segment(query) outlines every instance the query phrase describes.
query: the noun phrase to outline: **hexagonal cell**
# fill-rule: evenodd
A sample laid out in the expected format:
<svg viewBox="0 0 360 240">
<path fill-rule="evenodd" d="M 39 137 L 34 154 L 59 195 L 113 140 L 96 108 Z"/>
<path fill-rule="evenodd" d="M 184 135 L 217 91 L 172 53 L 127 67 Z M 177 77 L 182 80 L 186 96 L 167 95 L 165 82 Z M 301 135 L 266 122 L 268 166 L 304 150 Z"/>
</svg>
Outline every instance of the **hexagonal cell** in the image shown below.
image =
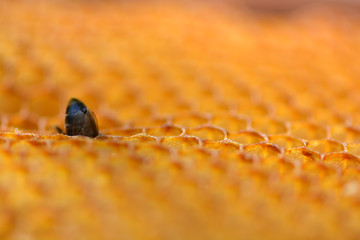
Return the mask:
<svg viewBox="0 0 360 240">
<path fill-rule="evenodd" d="M 230 153 L 231 152 L 235 152 L 239 151 L 239 144 L 238 144 L 234 142 L 225 142 L 213 141 L 205 140 L 203 143 L 203 147 L 207 148 L 208 149 L 213 150 L 222 151 Z"/>
<path fill-rule="evenodd" d="M 0 138 L 15 140 L 28 140 L 35 139 L 40 135 L 36 135 L 29 133 L 24 134 L 9 132 L 2 132 L 4 133 L 0 133 Z"/>
<path fill-rule="evenodd" d="M 281 119 L 283 119 L 289 121 L 302 121 L 307 119 L 308 118 L 308 114 L 305 112 L 299 110 L 290 105 L 286 105 L 279 103 L 277 103 L 276 106 L 276 116 Z"/>
<path fill-rule="evenodd" d="M 169 165 L 170 162 L 171 164 L 170 157 L 171 155 L 169 151 L 165 146 L 158 144 L 151 143 L 149 144 L 144 144 L 136 145 L 134 149 L 136 155 L 146 160 L 150 160 L 154 164 L 159 167 L 161 166 L 165 166 Z"/>
<path fill-rule="evenodd" d="M 343 169 L 348 168 L 359 168 L 360 166 L 360 159 L 357 157 L 349 153 L 331 153 L 324 156 L 323 161 L 324 163 L 334 167 Z"/>
<path fill-rule="evenodd" d="M 269 136 L 269 143 L 272 143 L 286 149 L 293 148 L 301 147 L 305 146 L 305 143 L 302 141 L 296 138 L 286 135 L 272 135 L 274 136 Z"/>
<path fill-rule="evenodd" d="M 30 144 L 28 141 L 24 140 L 20 140 L 12 142 L 10 149 L 14 154 L 39 154 L 39 149 Z"/>
<path fill-rule="evenodd" d="M 135 135 L 130 137 L 123 137 L 121 140 L 121 141 L 126 142 L 130 142 L 143 143 L 156 142 L 156 138 L 155 138 L 151 136 L 149 136 L 145 134 L 140 133 L 140 134 Z"/>
<path fill-rule="evenodd" d="M 183 150 L 179 152 L 179 157 L 178 161 L 183 162 L 188 169 L 188 170 L 192 171 L 197 170 L 198 167 L 201 167 L 205 165 L 209 166 L 209 159 L 211 159 L 212 155 L 212 153 L 203 148 L 198 148 L 194 147 L 196 148 L 187 148 L 181 149 Z"/>
<path fill-rule="evenodd" d="M 131 122 L 131 126 L 136 127 L 141 127 L 154 128 L 161 127 L 164 125 L 166 125 L 168 120 L 165 118 L 158 118 L 150 116 L 146 118 L 142 118 L 132 119 Z"/>
<path fill-rule="evenodd" d="M 123 129 L 114 129 L 106 130 L 102 131 L 102 134 L 108 135 L 121 136 L 126 137 L 130 137 L 137 134 L 143 133 L 143 129 L 141 128 L 125 128 Z"/>
<path fill-rule="evenodd" d="M 245 119 L 241 119 L 241 118 L 229 115 L 217 115 L 213 117 L 212 122 L 215 125 L 219 127 L 224 128 L 227 132 L 234 133 L 239 132 L 246 129 L 247 127 L 247 120 Z"/>
<path fill-rule="evenodd" d="M 177 136 L 175 137 L 164 137 L 161 141 L 161 143 L 167 146 L 176 148 L 181 150 L 185 150 L 189 148 L 198 147 L 199 145 L 199 141 L 197 138 L 189 136 L 190 137 L 182 136 L 184 137 Z"/>
<path fill-rule="evenodd" d="M 223 103 L 217 99 L 213 99 L 209 100 L 202 99 L 202 103 L 197 107 L 197 110 L 201 112 L 205 112 L 214 113 L 214 112 L 218 114 L 222 113 L 226 113 L 229 112 L 230 107 L 227 104 Z"/>
<path fill-rule="evenodd" d="M 219 141 L 224 139 L 225 138 L 225 134 L 223 131 L 223 130 L 210 126 L 203 126 L 205 127 L 201 127 L 192 129 L 186 129 L 185 131 L 187 135 L 192 135 L 198 137 L 202 139 L 207 140 Z"/>
<path fill-rule="evenodd" d="M 174 117 L 174 118 L 172 121 L 173 124 L 188 128 L 193 127 L 194 127 L 206 124 L 208 121 L 208 119 L 204 116 L 203 116 L 196 114 L 185 114 L 183 115 Z"/>
<path fill-rule="evenodd" d="M 250 116 L 256 118 L 256 117 L 260 117 L 267 116 L 269 112 L 269 110 L 267 106 L 263 104 L 245 103 L 247 104 L 242 104 L 238 106 L 237 112 L 240 114 L 242 114 Z"/>
<path fill-rule="evenodd" d="M 91 151 L 101 156 L 109 157 L 115 154 L 117 155 L 121 153 L 122 154 L 127 153 L 124 155 L 128 155 L 130 153 L 129 144 L 124 142 L 119 142 L 113 139 L 107 139 L 107 140 L 96 138 L 91 143 L 90 151 Z"/>
<path fill-rule="evenodd" d="M 66 141 L 71 139 L 74 137 L 62 134 L 53 134 L 55 135 L 50 135 L 46 136 L 46 139 L 52 141 L 50 140 L 59 141 Z"/>
<path fill-rule="evenodd" d="M 360 130 L 356 128 L 352 127 L 348 127 L 340 125 L 336 125 L 338 126 L 333 126 L 330 131 L 331 133 L 331 138 L 332 138 L 340 142 L 350 143 L 354 144 L 356 143 L 360 143 Z"/>
<path fill-rule="evenodd" d="M 335 168 L 332 167 L 325 164 L 324 162 L 320 161 L 309 161 L 302 165 L 302 171 L 307 172 L 305 173 L 324 178 L 328 178 L 332 177 L 336 178 L 338 176 L 337 173 L 338 173 Z"/>
<path fill-rule="evenodd" d="M 324 139 L 322 140 L 311 140 L 307 143 L 307 147 L 311 149 L 320 153 L 324 153 L 339 152 L 344 151 L 345 148 L 343 144 L 333 140 Z"/>
<path fill-rule="evenodd" d="M 286 150 L 285 153 L 285 158 L 294 161 L 298 161 L 302 163 L 306 163 L 312 161 L 319 161 L 321 160 L 321 156 L 317 153 L 310 150 L 304 147 L 299 147 L 301 148 L 295 148 Z"/>
<path fill-rule="evenodd" d="M 28 142 L 30 144 L 36 148 L 41 149 L 41 151 L 46 150 L 48 150 L 49 144 L 45 141 L 47 140 L 39 139 L 33 138 L 35 139 L 29 139 Z"/>
<path fill-rule="evenodd" d="M 279 163 L 278 170 L 280 174 L 287 174 L 292 173 L 295 167 L 293 162 L 286 159 L 287 158 L 282 157 L 280 158 L 279 159 Z"/>
<path fill-rule="evenodd" d="M 266 140 L 265 137 L 258 133 L 254 131 L 245 131 L 238 133 L 234 133 L 228 134 L 227 138 L 244 145 L 251 144 L 259 143 L 264 141 Z"/>
<path fill-rule="evenodd" d="M 158 128 L 152 128 L 146 129 L 146 133 L 149 135 L 161 137 L 162 136 L 178 136 L 182 134 L 183 133 L 183 129 L 180 128 L 175 126 L 170 125 L 166 125 Z"/>
<path fill-rule="evenodd" d="M 252 128 L 262 133 L 269 135 L 279 134 L 283 134 L 287 133 L 288 130 L 285 122 L 279 120 L 271 119 L 264 117 L 262 118 L 257 118 L 252 120 L 251 125 Z"/>
<path fill-rule="evenodd" d="M 260 144 L 255 144 L 244 146 L 244 151 L 250 153 L 258 155 L 264 158 L 278 157 L 281 152 L 280 149 L 276 146 L 272 144 L 266 143 L 258 143 Z"/>
<path fill-rule="evenodd" d="M 319 139 L 323 139 L 327 137 L 327 133 L 326 129 L 320 126 L 313 124 L 305 122 L 297 122 L 292 124 L 291 129 L 291 135 L 298 138 L 309 140 Z"/>
<path fill-rule="evenodd" d="M 131 151 L 128 147 L 128 143 L 122 143 L 118 142 L 116 143 L 112 141 L 105 141 L 101 139 L 97 139 L 91 142 L 90 142 L 86 149 L 86 151 L 90 154 L 90 158 L 96 158 L 98 159 L 97 163 L 102 167 L 104 166 L 108 166 L 109 162 L 114 161 L 109 159 L 124 159 L 131 156 Z"/>
<path fill-rule="evenodd" d="M 360 143 L 356 143 L 358 144 L 348 144 L 346 148 L 348 150 L 346 151 L 357 156 L 360 157 Z"/>
<path fill-rule="evenodd" d="M 80 151 L 80 149 L 84 149 L 88 146 L 89 142 L 87 141 L 86 137 L 73 136 L 69 136 L 60 134 L 55 134 L 57 135 L 51 135 L 46 138 L 47 139 L 51 139 L 51 147 L 49 148 L 52 153 L 56 153 L 61 155 L 65 154 L 69 154 L 72 152 Z"/>
<path fill-rule="evenodd" d="M 339 124 L 343 124 L 347 121 L 346 117 L 336 113 L 330 111 L 330 109 L 322 109 L 324 110 L 316 109 L 318 110 L 314 112 L 312 116 L 312 119 L 313 121 L 323 125 Z"/>
</svg>

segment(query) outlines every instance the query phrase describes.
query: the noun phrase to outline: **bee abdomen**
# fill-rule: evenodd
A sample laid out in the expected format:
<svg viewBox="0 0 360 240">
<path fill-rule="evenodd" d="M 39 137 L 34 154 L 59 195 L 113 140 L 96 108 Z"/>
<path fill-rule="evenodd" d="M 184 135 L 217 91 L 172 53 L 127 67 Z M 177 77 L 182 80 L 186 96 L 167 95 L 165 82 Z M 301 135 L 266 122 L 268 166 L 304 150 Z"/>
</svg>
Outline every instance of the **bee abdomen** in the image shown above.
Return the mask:
<svg viewBox="0 0 360 240">
<path fill-rule="evenodd" d="M 65 133 L 70 136 L 81 135 L 90 137 L 94 137 L 98 136 L 99 132 L 98 131 L 98 127 L 95 114 L 88 109 L 82 102 L 74 98 L 69 101 L 66 111 L 65 120 Z"/>
</svg>

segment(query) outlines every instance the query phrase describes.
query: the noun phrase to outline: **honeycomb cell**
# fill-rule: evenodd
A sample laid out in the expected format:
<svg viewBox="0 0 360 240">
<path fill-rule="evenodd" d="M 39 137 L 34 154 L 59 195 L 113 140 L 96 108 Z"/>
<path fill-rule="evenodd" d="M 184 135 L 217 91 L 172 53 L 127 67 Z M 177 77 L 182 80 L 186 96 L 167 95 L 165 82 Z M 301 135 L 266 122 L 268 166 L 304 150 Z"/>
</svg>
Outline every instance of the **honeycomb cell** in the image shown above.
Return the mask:
<svg viewBox="0 0 360 240">
<path fill-rule="evenodd" d="M 282 103 L 278 102 L 278 103 L 276 106 L 276 115 L 279 119 L 283 119 L 289 121 L 303 121 L 309 118 L 307 113 L 297 109 L 294 107 L 290 105 L 283 105 Z"/>
<path fill-rule="evenodd" d="M 171 162 L 171 156 L 169 150 L 165 147 L 161 145 L 157 144 L 140 144 L 142 145 L 137 145 L 135 148 L 135 153 L 137 156 L 150 162 L 158 167 L 163 167 L 168 166 Z"/>
<path fill-rule="evenodd" d="M 322 127 L 317 125 L 304 122 L 300 122 L 296 123 L 293 123 L 291 127 L 291 132 L 292 136 L 299 138 L 308 140 L 323 139 L 327 137 L 327 133 L 326 129 Z"/>
<path fill-rule="evenodd" d="M 118 129 L 108 130 L 102 131 L 102 134 L 109 135 L 121 136 L 126 137 L 131 137 L 131 136 L 143 133 L 145 131 L 141 128 L 125 128 L 123 129 Z"/>
<path fill-rule="evenodd" d="M 285 158 L 281 157 L 279 160 L 279 164 L 278 168 L 279 174 L 285 174 L 285 175 L 290 173 L 290 175 L 293 171 L 295 167 L 293 163 L 293 162 L 290 161 Z"/>
<path fill-rule="evenodd" d="M 246 115 L 252 117 L 260 117 L 266 116 L 269 112 L 269 111 L 268 107 L 263 104 L 242 104 L 238 106 L 237 112 L 240 114 Z"/>
<path fill-rule="evenodd" d="M 331 138 L 340 142 L 350 143 L 354 144 L 355 143 L 360 143 L 360 130 L 357 129 L 357 128 L 342 126 L 343 125 L 338 125 L 331 128 Z"/>
<path fill-rule="evenodd" d="M 137 134 L 130 137 L 125 137 L 121 139 L 124 142 L 142 143 L 156 142 L 156 138 L 149 136 L 145 134 L 139 133 L 141 134 Z"/>
<path fill-rule="evenodd" d="M 194 147 L 196 148 L 183 148 L 181 152 L 179 153 L 178 160 L 179 161 L 184 164 L 187 169 L 193 171 L 197 169 L 203 165 L 208 165 L 209 163 L 209 158 L 213 157 L 212 156 L 212 153 L 203 148 L 198 148 Z"/>
<path fill-rule="evenodd" d="M 269 137 L 269 143 L 271 143 L 277 145 L 286 149 L 291 148 L 296 148 L 300 147 L 305 146 L 305 143 L 302 141 L 296 138 L 286 135 L 274 135 Z"/>
<path fill-rule="evenodd" d="M 265 137 L 258 133 L 254 131 L 243 131 L 239 133 L 236 133 L 228 134 L 227 138 L 244 145 L 251 144 L 259 143 L 264 141 L 266 140 Z"/>
<path fill-rule="evenodd" d="M 334 168 L 328 165 L 321 161 L 320 162 L 316 161 L 310 161 L 303 165 L 302 166 L 302 171 L 306 173 L 306 174 L 310 174 L 316 177 L 323 178 L 327 178 L 329 181 L 331 178 L 331 181 L 336 179 L 338 176 L 338 171 Z M 328 183 L 324 183 L 325 186 Z M 330 185 L 333 183 L 329 183 Z"/>
<path fill-rule="evenodd" d="M 99 158 L 103 158 L 105 162 L 108 158 L 115 156 L 117 156 L 121 155 L 125 157 L 126 157 L 130 154 L 129 145 L 126 143 L 115 141 L 112 139 L 108 141 L 101 139 L 97 138 L 96 140 L 91 143 L 90 151 L 95 154 L 99 156 Z"/>
<path fill-rule="evenodd" d="M 320 153 L 324 153 L 339 152 L 344 151 L 344 145 L 336 141 L 324 139 L 325 140 L 311 140 L 307 143 L 307 147 L 314 151 L 316 151 Z"/>
<path fill-rule="evenodd" d="M 182 101 L 177 102 L 173 101 L 168 101 L 165 103 L 163 103 L 160 105 L 156 103 L 156 110 L 159 115 L 165 114 L 163 115 L 173 114 L 186 113 L 190 111 L 191 111 L 191 105 L 185 102 L 180 102 Z"/>
<path fill-rule="evenodd" d="M 161 137 L 162 136 L 178 136 L 182 134 L 183 132 L 184 131 L 180 128 L 175 126 L 170 125 L 166 125 L 158 128 L 152 128 L 146 129 L 146 133 L 149 135 Z"/>
<path fill-rule="evenodd" d="M 196 114 L 190 114 L 188 115 L 183 115 L 174 117 L 173 122 L 172 120 L 173 124 L 188 128 L 194 127 L 206 124 L 208 122 L 208 118 L 205 118 L 207 117 Z"/>
<path fill-rule="evenodd" d="M 349 153 L 331 153 L 324 156 L 323 161 L 324 163 L 334 167 L 343 169 L 348 168 L 358 168 L 360 165 L 360 159 L 353 155 Z"/>
<path fill-rule="evenodd" d="M 346 151 L 359 157 L 360 157 L 360 144 L 348 144 L 346 147 Z"/>
<path fill-rule="evenodd" d="M 25 154 L 34 153 L 34 154 L 38 153 L 39 149 L 40 148 L 36 148 L 27 141 L 21 140 L 23 141 L 17 141 L 12 143 L 11 146 L 11 151 L 15 154 Z"/>
<path fill-rule="evenodd" d="M 288 129 L 287 128 L 286 123 L 279 120 L 270 119 L 264 118 L 260 118 L 252 120 L 251 125 L 251 127 L 255 130 L 268 135 L 283 134 L 287 133 Z"/>
<path fill-rule="evenodd" d="M 203 147 L 207 148 L 208 149 L 221 151 L 230 152 L 236 152 L 240 150 L 239 146 L 240 145 L 234 142 L 225 142 L 213 141 L 205 140 L 203 143 Z"/>
<path fill-rule="evenodd" d="M 0 133 L 0 137 L 5 139 L 24 140 L 36 139 L 38 136 L 34 134 L 28 134 L 30 133 L 23 134 L 7 132 L 3 133 Z"/>
<path fill-rule="evenodd" d="M 330 125 L 331 124 L 343 124 L 347 122 L 347 117 L 343 115 L 336 113 L 327 109 L 321 112 L 320 111 L 315 113 L 313 117 L 313 120 L 318 123 L 321 124 L 325 125 L 326 124 Z"/>
<path fill-rule="evenodd" d="M 244 151 L 250 153 L 258 155 L 264 158 L 267 158 L 276 157 L 281 153 L 280 149 L 276 146 L 271 144 L 265 143 L 260 143 L 258 144 L 253 144 L 245 146 L 244 147 Z"/>
<path fill-rule="evenodd" d="M 223 130 L 210 126 L 205 126 L 203 127 L 196 128 L 190 129 L 186 129 L 185 132 L 188 135 L 192 135 L 200 138 L 206 140 L 220 141 L 224 139 L 225 138 L 225 134 Z"/>
<path fill-rule="evenodd" d="M 142 118 L 140 119 L 135 119 L 131 121 L 131 126 L 136 127 L 143 127 L 154 128 L 158 128 L 162 127 L 162 126 L 167 124 L 168 120 L 165 118 Z"/>
<path fill-rule="evenodd" d="M 222 103 L 222 102 L 216 99 L 213 99 L 210 101 L 203 99 L 204 103 L 199 105 L 197 108 L 198 111 L 203 112 L 211 112 L 209 113 L 215 112 L 219 114 L 224 113 L 228 113 L 230 108 L 226 103 Z"/>
<path fill-rule="evenodd" d="M 199 146 L 199 141 L 197 138 L 193 137 L 181 137 L 177 136 L 175 137 L 164 137 L 160 142 L 167 146 L 176 148 L 182 150 L 186 150 L 186 149 L 195 147 Z"/>
<path fill-rule="evenodd" d="M 212 123 L 216 126 L 226 129 L 228 132 L 233 133 L 239 132 L 246 129 L 247 127 L 247 122 L 249 122 L 245 119 L 241 119 L 241 118 L 229 115 L 223 115 L 217 116 L 219 115 L 212 117 Z"/>
<path fill-rule="evenodd" d="M 75 148 L 72 142 L 70 141 L 60 141 L 56 140 L 51 143 L 51 152 L 60 156 L 69 155 L 74 149 Z"/>
<path fill-rule="evenodd" d="M 52 141 L 54 140 L 57 141 L 66 141 L 74 138 L 74 137 L 63 134 L 55 134 L 51 135 L 47 135 L 45 139 L 44 137 L 44 139 Z"/>
<path fill-rule="evenodd" d="M 289 149 L 285 151 L 285 155 L 286 159 L 288 159 L 292 161 L 297 161 L 303 163 L 305 163 L 315 161 L 319 161 L 321 160 L 321 156 L 319 154 L 304 147 L 300 147 L 302 148 L 295 148 Z"/>
</svg>

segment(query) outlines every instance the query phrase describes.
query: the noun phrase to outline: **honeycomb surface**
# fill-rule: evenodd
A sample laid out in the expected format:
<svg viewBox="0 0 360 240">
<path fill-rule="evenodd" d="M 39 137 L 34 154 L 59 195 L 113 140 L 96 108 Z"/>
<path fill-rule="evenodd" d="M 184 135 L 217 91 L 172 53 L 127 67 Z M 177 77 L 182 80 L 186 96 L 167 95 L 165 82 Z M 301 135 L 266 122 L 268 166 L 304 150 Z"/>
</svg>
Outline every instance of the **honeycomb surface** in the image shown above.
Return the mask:
<svg viewBox="0 0 360 240">
<path fill-rule="evenodd" d="M 207 3 L 179 1 L 0 1 L 0 239 L 28 240 L 33 239 L 76 239 L 80 240 L 157 239 L 360 239 L 360 101 L 359 62 L 360 20 L 357 12 L 332 6 L 313 6 L 289 15 L 258 14 L 245 9 Z M 83 137 L 70 137 L 56 133 L 55 125 L 63 126 L 65 105 L 71 97 L 79 98 L 97 114 L 101 136 L 94 139 Z"/>
</svg>

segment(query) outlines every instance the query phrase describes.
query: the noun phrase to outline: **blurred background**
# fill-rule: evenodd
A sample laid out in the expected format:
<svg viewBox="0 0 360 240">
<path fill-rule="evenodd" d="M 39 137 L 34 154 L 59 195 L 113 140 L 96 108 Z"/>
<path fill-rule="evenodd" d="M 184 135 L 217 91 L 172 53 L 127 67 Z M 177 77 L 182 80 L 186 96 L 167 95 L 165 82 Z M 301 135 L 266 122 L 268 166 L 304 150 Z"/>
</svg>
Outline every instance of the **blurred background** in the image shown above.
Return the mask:
<svg viewBox="0 0 360 240">
<path fill-rule="evenodd" d="M 31 240 L 67 239 L 106 240 L 133 239 L 211 240 L 236 239 L 359 239 L 360 233 L 360 94 L 360 21 L 357 1 L 255 0 L 198 0 L 104 0 L 0 0 L 0 239 Z M 71 97 L 78 98 L 97 114 L 101 137 L 93 139 L 56 134 L 55 125 L 63 127 L 66 105 Z"/>
<path fill-rule="evenodd" d="M 1 81 L 0 109 L 2 113 L 2 130 L 15 128 L 51 132 L 54 126 L 62 121 L 67 101 L 72 97 L 83 99 L 92 109 L 97 111 L 101 128 L 115 128 L 125 126 L 145 126 L 157 118 L 162 124 L 181 109 L 185 112 L 197 111 L 211 114 L 221 110 L 243 113 L 238 111 L 241 103 L 219 87 L 224 84 L 230 89 L 237 85 L 246 84 L 248 94 L 254 99 L 254 95 L 265 97 L 272 91 L 278 95 L 279 83 L 290 77 L 297 79 L 310 74 L 300 85 L 311 84 L 313 78 L 320 82 L 328 73 L 323 69 L 333 64 L 338 71 L 329 78 L 348 78 L 345 74 L 356 75 L 356 31 L 353 26 L 358 24 L 357 1 L 256 0 L 198 1 L 92 1 L 85 3 L 81 1 L 38 1 L 30 8 L 31 1 L 5 1 L 0 4 L 1 43 L 0 47 Z M 311 115 L 304 101 L 300 95 L 293 94 L 289 108 L 294 109 L 295 102 L 301 114 Z M 256 78 L 266 82 L 271 90 L 259 89 Z M 335 113 L 347 120 L 350 113 Z M 208 96 L 199 86 L 208 85 Z M 349 85 L 343 84 L 342 88 L 353 87 L 354 82 L 350 80 Z M 311 87 L 312 91 L 321 91 L 316 86 L 325 87 L 320 84 Z M 165 105 L 161 96 L 169 96 Z M 277 117 L 291 118 L 275 113 Z M 316 74 L 307 68 L 317 69 Z M 263 101 L 259 97 L 256 104 Z M 217 77 L 225 79 L 220 82 Z M 108 89 L 109 84 L 114 88 Z"/>
<path fill-rule="evenodd" d="M 316 1 L 306 0 L 254 0 L 228 0 L 232 3 L 237 4 L 243 4 L 251 8 L 260 10 L 273 11 L 286 11 L 298 9 L 300 7 L 308 6 L 312 4 L 334 4 L 345 5 L 353 7 L 358 6 L 359 2 L 360 1 L 354 0 L 345 0 L 341 1 L 337 0 L 320 0 Z"/>
</svg>

